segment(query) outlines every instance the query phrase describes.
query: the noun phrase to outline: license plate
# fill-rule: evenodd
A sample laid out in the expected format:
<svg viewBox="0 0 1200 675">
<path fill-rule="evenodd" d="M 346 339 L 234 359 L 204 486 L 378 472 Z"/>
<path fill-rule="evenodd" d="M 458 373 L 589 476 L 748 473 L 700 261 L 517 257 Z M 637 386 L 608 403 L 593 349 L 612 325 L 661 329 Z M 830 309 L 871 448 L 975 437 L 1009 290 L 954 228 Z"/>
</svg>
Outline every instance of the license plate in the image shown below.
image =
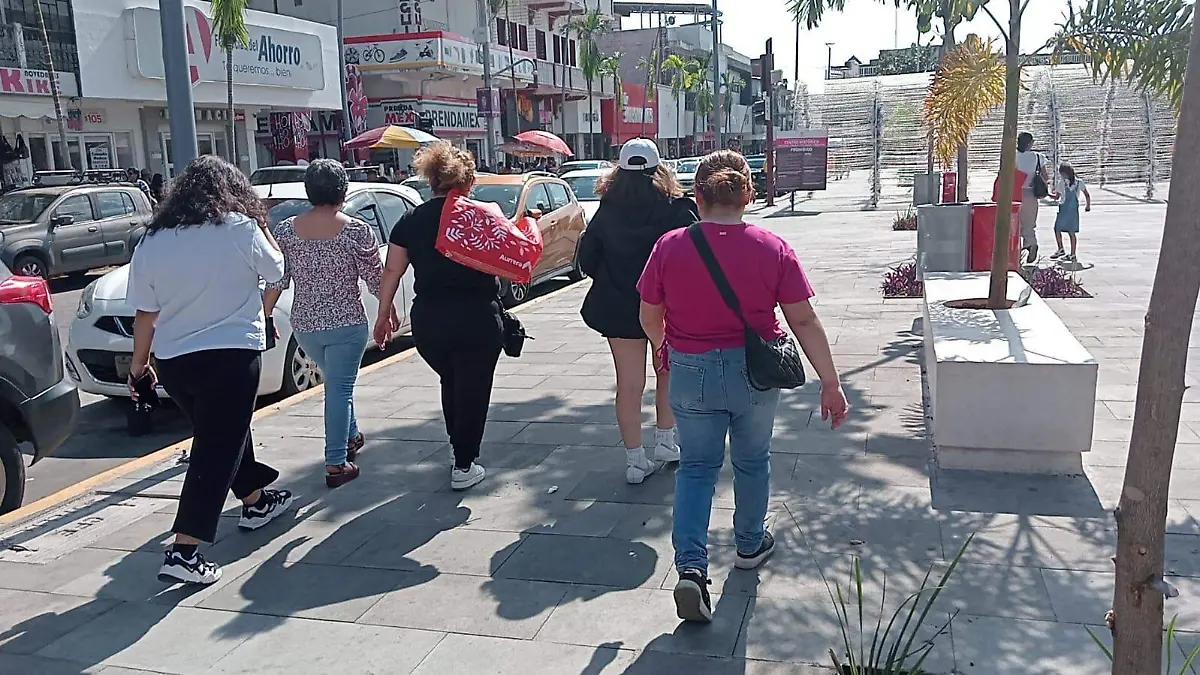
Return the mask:
<svg viewBox="0 0 1200 675">
<path fill-rule="evenodd" d="M 120 381 L 123 382 L 127 380 L 130 372 L 133 358 L 132 354 L 117 354 L 114 358 L 115 370 Z M 149 360 L 150 367 L 154 367 L 155 360 L 152 355 Z"/>
</svg>

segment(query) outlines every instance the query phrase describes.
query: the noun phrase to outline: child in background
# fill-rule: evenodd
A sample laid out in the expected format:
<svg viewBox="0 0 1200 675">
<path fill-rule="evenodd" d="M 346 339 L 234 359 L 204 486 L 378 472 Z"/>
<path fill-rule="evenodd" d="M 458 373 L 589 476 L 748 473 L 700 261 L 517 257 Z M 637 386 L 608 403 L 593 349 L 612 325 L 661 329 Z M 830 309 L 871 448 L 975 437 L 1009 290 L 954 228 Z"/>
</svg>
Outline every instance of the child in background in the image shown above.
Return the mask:
<svg viewBox="0 0 1200 675">
<path fill-rule="evenodd" d="M 1064 163 L 1058 169 L 1065 185 L 1063 191 L 1050 196 L 1061 200 L 1054 226 L 1054 232 L 1058 251 L 1049 257 L 1066 261 L 1076 261 L 1077 245 L 1077 235 L 1080 223 L 1079 208 L 1079 193 L 1085 196 L 1085 211 L 1091 212 L 1091 196 L 1082 180 L 1078 179 L 1072 164 Z M 1065 232 L 1069 235 L 1071 246 L 1070 254 L 1064 251 L 1062 234 Z"/>
</svg>

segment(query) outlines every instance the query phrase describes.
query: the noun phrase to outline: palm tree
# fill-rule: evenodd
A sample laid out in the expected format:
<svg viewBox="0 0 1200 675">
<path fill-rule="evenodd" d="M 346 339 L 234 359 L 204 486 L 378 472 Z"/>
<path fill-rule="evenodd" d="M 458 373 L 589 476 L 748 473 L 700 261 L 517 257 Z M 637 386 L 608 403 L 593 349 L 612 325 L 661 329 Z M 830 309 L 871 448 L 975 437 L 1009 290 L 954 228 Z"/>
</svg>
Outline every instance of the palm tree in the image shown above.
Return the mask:
<svg viewBox="0 0 1200 675">
<path fill-rule="evenodd" d="M 586 12 L 583 16 L 571 22 L 571 29 L 576 32 L 579 45 L 580 55 L 579 67 L 582 71 L 588 91 L 589 111 L 592 107 L 594 99 L 594 81 L 601 73 L 601 65 L 603 58 L 596 39 L 601 35 L 610 32 L 611 28 L 599 9 Z M 593 154 L 594 120 L 589 113 L 589 137 L 587 145 L 589 157 Z"/>
<path fill-rule="evenodd" d="M 228 138 L 229 162 L 238 166 L 238 160 L 235 124 L 233 78 L 233 49 L 246 45 L 249 40 L 249 34 L 244 14 L 248 8 L 248 0 L 212 0 L 210 10 L 214 36 L 217 42 L 225 53 L 226 63 L 226 78 L 227 94 L 226 127 Z"/>
<path fill-rule="evenodd" d="M 1175 0 L 1132 0 L 1125 2 L 1086 0 L 1080 10 L 1069 15 L 1055 40 L 1058 51 L 1078 51 L 1090 59 L 1089 67 L 1100 79 L 1125 79 L 1147 93 L 1168 98 L 1180 113 L 1173 157 L 1170 200 L 1167 208 L 1157 269 L 1146 316 L 1133 426 L 1120 501 L 1116 513 L 1117 531 L 1113 609 L 1111 622 L 1113 673 L 1124 675 L 1158 675 L 1162 670 L 1163 639 L 1165 518 L 1182 401 L 1185 389 L 1184 374 L 1200 279 L 1200 226 L 1194 214 L 1200 206 L 1200 196 L 1194 188 L 1200 180 L 1200 64 L 1189 59 L 1200 54 L 1200 34 L 1193 30 L 1193 4 Z"/>
<path fill-rule="evenodd" d="M 746 84 L 745 80 L 736 71 L 726 70 L 721 74 L 722 86 L 726 93 L 723 102 L 723 109 L 725 113 L 725 129 L 726 133 L 730 133 L 732 129 L 731 118 L 732 114 L 733 98 L 735 94 L 739 94 L 743 91 Z"/>
<path fill-rule="evenodd" d="M 658 48 L 654 48 L 648 57 L 641 58 L 638 62 L 638 69 L 646 71 L 645 99 L 646 103 L 656 100 L 659 75 L 662 71 L 662 63 L 660 59 L 660 52 Z M 646 115 L 647 109 L 643 102 L 641 114 L 641 136 L 645 136 Z"/>
<path fill-rule="evenodd" d="M 613 78 L 615 97 L 614 109 L 616 119 L 621 119 L 623 114 L 622 80 L 620 71 L 621 61 L 623 55 L 620 51 L 602 59 L 600 73 L 601 77 L 607 75 Z"/>
<path fill-rule="evenodd" d="M 923 121 L 929 132 L 935 157 L 943 166 L 949 166 L 954 160 L 958 148 L 965 144 L 970 133 L 989 112 L 1004 102 L 1005 68 L 1003 57 L 994 50 L 992 41 L 985 42 L 975 35 L 969 35 L 965 41 L 947 52 L 938 71 L 936 71 L 923 105 Z"/>
<path fill-rule="evenodd" d="M 48 73 L 57 125 L 57 129 L 63 158 L 67 170 L 74 170 L 65 130 L 64 117 L 62 111 L 61 100 L 51 48 L 49 37 L 44 18 L 40 0 L 34 0 L 40 28 L 41 37 L 45 48 Z"/>
<path fill-rule="evenodd" d="M 691 86 L 691 75 L 688 62 L 676 54 L 672 54 L 662 61 L 662 70 L 670 75 L 670 86 L 677 105 L 677 141 L 682 155 L 682 108 L 684 96 Z"/>
<path fill-rule="evenodd" d="M 698 122 L 697 118 L 704 120 L 704 129 L 707 130 L 709 117 L 715 107 L 714 94 L 711 80 L 707 75 L 710 70 L 712 59 L 712 53 L 706 52 L 703 55 L 692 60 L 691 65 L 693 73 L 692 90 L 696 97 L 695 103 L 696 113 L 693 122 L 694 129 Z"/>
</svg>

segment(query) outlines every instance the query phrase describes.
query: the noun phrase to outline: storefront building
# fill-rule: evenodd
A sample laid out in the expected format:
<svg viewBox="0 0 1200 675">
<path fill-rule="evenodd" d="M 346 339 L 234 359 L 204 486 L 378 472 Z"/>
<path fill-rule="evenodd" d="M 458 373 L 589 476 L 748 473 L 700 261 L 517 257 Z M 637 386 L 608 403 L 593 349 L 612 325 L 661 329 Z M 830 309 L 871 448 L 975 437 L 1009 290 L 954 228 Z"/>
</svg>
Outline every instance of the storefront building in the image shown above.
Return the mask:
<svg viewBox="0 0 1200 675">
<path fill-rule="evenodd" d="M 231 142 L 235 143 L 237 164 L 246 172 L 274 161 L 272 140 L 258 137 L 256 119 L 275 111 L 307 115 L 310 110 L 340 110 L 341 102 L 336 32 L 335 28 L 289 17 L 251 11 L 246 14 L 250 38 L 246 46 L 234 50 L 234 119 L 230 121 L 226 103 L 225 54 L 215 42 L 206 2 L 184 0 L 199 153 L 228 156 Z M 151 0 L 95 0 L 76 4 L 74 18 L 80 65 L 80 92 L 71 99 L 67 110 L 78 110 L 78 168 L 139 167 L 171 177 L 175 170 L 166 100 L 160 22 L 156 3 Z M 47 134 L 48 143 L 53 143 L 53 121 L 24 122 L 34 134 Z M 69 139 L 73 162 L 76 155 L 75 142 Z"/>
<path fill-rule="evenodd" d="M 622 82 L 621 106 L 617 105 L 617 99 L 603 101 L 601 108 L 601 116 L 603 132 L 608 138 L 614 153 L 617 148 L 633 138 L 648 138 L 657 141 L 660 95 L 648 100 L 645 86 Z M 660 153 L 663 148 L 660 142 Z"/>
</svg>

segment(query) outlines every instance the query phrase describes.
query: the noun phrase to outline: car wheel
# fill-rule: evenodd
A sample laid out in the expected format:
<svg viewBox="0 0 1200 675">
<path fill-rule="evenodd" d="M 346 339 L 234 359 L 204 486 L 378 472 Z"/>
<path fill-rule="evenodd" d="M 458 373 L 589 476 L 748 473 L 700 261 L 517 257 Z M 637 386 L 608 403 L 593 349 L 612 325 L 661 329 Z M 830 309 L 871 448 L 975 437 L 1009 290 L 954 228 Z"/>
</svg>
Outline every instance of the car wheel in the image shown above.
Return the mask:
<svg viewBox="0 0 1200 675">
<path fill-rule="evenodd" d="M 587 276 L 581 268 L 579 253 L 580 247 L 582 243 L 582 237 L 580 237 L 576 250 L 574 258 L 572 270 L 568 273 L 568 279 L 572 282 L 578 282 L 583 280 Z"/>
<path fill-rule="evenodd" d="M 5 427 L 0 426 L 0 514 L 4 514 L 17 509 L 22 504 L 24 492 L 25 476 L 25 464 L 20 452 L 17 441 Z"/>
<path fill-rule="evenodd" d="M 18 256 L 14 261 L 12 271 L 15 275 L 31 277 L 39 277 L 45 279 L 49 279 L 49 271 L 47 265 L 39 256 L 32 254 L 25 254 Z"/>
<path fill-rule="evenodd" d="M 504 280 L 501 297 L 502 304 L 506 308 L 513 308 L 528 300 L 530 293 L 530 285 Z"/>
<path fill-rule="evenodd" d="M 285 360 L 285 366 L 284 379 L 281 393 L 285 396 L 290 396 L 302 391 L 315 387 L 323 382 L 323 376 L 315 361 L 308 356 L 293 337 L 289 342 Z"/>
</svg>

